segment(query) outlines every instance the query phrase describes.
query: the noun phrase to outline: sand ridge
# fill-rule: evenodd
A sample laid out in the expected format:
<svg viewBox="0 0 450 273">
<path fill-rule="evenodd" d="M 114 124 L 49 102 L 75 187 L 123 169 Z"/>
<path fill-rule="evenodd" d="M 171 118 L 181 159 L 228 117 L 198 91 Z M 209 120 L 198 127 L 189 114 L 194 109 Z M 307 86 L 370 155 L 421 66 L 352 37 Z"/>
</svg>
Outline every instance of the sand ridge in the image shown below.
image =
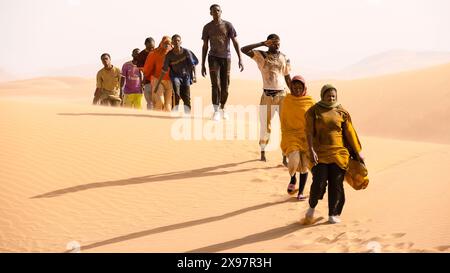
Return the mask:
<svg viewBox="0 0 450 273">
<path fill-rule="evenodd" d="M 205 140 L 177 141 L 171 135 L 171 128 L 178 119 L 166 113 L 90 106 L 93 80 L 54 78 L 0 84 L 0 169 L 0 252 L 64 252 L 79 243 L 82 252 L 450 252 L 450 219 L 447 211 L 450 204 L 447 197 L 450 191 L 448 178 L 440 174 L 450 164 L 450 145 L 447 140 L 448 108 L 446 104 L 449 83 L 445 76 L 450 71 L 450 64 L 429 69 L 387 76 L 335 83 L 343 90 L 340 99 L 350 111 L 360 134 L 369 169 L 370 185 L 365 191 L 354 191 L 346 185 L 346 200 L 341 225 L 327 225 L 327 201 L 320 202 L 318 208 L 319 222 L 310 226 L 303 226 L 298 223 L 307 208 L 307 202 L 300 202 L 285 193 L 289 179 L 287 169 L 281 165 L 280 149 L 268 152 L 268 163 L 258 162 L 258 142 L 250 139 L 210 141 Z M 229 103 L 254 104 L 258 102 L 260 83 L 253 81 L 233 81 Z M 208 80 L 201 80 L 193 91 L 194 96 L 202 96 L 204 105 L 210 104 Z M 395 129 L 396 122 L 415 105 L 422 107 L 403 120 L 405 126 Z M 311 84 L 309 91 L 315 98 L 322 82 Z M 430 86 L 427 96 L 433 103 L 424 102 L 422 91 Z M 368 92 L 376 98 L 368 104 L 360 105 L 368 96 Z M 394 115 L 389 107 L 381 109 L 383 103 L 398 109 Z M 305 190 L 308 195 L 311 180 L 310 176 Z M 201 117 L 204 125 L 210 124 L 206 117 Z M 412 130 L 418 124 L 422 125 L 420 130 Z"/>
</svg>

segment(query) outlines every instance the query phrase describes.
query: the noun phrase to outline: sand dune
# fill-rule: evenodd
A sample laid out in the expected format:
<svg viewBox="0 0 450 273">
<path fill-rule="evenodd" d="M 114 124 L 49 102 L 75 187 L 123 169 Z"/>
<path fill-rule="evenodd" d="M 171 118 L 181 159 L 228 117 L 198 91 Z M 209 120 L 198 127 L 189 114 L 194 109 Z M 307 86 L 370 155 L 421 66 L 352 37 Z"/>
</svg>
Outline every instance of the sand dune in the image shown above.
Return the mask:
<svg viewBox="0 0 450 273">
<path fill-rule="evenodd" d="M 350 111 L 357 127 L 363 134 L 395 138 L 444 143 L 450 144 L 450 110 L 448 106 L 450 102 L 450 77 L 450 64 L 445 64 L 426 69 L 407 72 L 384 76 L 347 81 L 339 81 L 333 80 L 312 82 L 310 90 L 315 97 L 319 99 L 320 89 L 323 83 L 327 82 L 335 84 L 339 91 L 338 97 L 343 106 Z"/>
<path fill-rule="evenodd" d="M 334 83 L 339 90 L 339 99 L 343 106 L 349 110 L 357 128 L 362 134 L 384 137 L 450 144 L 450 122 L 450 111 L 448 105 L 450 105 L 450 77 L 450 63 L 429 68 L 383 76 L 344 81 L 332 80 L 309 81 L 309 92 L 316 100 L 320 100 L 320 88 L 325 83 Z M 95 79 L 63 77 L 65 78 L 44 78 L 4 83 L 0 83 L 0 97 L 18 97 L 37 100 L 41 97 L 54 100 L 61 100 L 86 104 L 90 102 L 95 85 Z M 253 105 L 259 102 L 262 85 L 261 81 L 247 80 L 233 80 L 231 83 L 229 105 Z M 192 95 L 201 98 L 201 104 L 205 106 L 210 105 L 210 84 L 208 79 L 200 78 L 198 83 L 192 87 Z M 293 70 L 292 74 L 301 73 Z"/>
<path fill-rule="evenodd" d="M 340 71 L 334 73 L 334 77 L 341 79 L 355 79 L 364 77 L 368 77 L 376 75 L 383 75 L 413 70 L 422 69 L 433 66 L 450 62 L 450 52 L 437 52 L 429 51 L 419 52 L 404 50 L 392 50 L 373 55 L 363 59 L 357 63 L 349 66 Z"/>
<path fill-rule="evenodd" d="M 342 80 L 348 80 L 379 75 L 385 75 L 407 71 L 427 68 L 433 66 L 450 62 L 450 52 L 426 51 L 420 51 L 402 50 L 399 49 L 395 50 L 391 50 L 372 55 L 362 59 L 356 63 L 347 66 L 339 70 L 331 71 L 327 71 L 313 64 L 306 65 L 291 58 L 293 64 L 296 69 L 304 70 L 305 76 L 313 80 L 328 78 L 332 78 Z M 51 77 L 79 77 L 88 78 L 95 74 L 101 67 L 100 59 L 98 62 L 55 69 L 49 69 L 44 71 L 40 71 L 38 75 L 45 77 L 51 75 Z M 233 57 L 232 64 L 232 69 L 235 78 L 254 80 L 260 80 L 260 73 L 253 61 L 249 59 L 244 59 L 244 63 L 246 68 L 242 73 L 238 71 L 236 64 L 238 60 Z M 129 56 L 124 58 L 120 57 L 112 60 L 113 65 L 121 68 L 124 63 L 130 60 Z M 0 69 L 0 82 L 14 80 L 12 76 L 4 70 Z M 201 57 L 201 50 L 196 51 L 195 48 L 191 48 L 197 56 Z M 292 56 L 287 51 L 287 56 Z"/>
<path fill-rule="evenodd" d="M 318 207 L 320 220 L 313 226 L 301 226 L 298 221 L 308 206 L 306 202 L 299 202 L 285 193 L 288 180 L 287 170 L 279 164 L 281 159 L 279 149 L 269 152 L 267 163 L 259 162 L 257 140 L 208 140 L 176 141 L 171 134 L 173 125 L 181 119 L 157 112 L 89 106 L 94 83 L 91 79 L 67 78 L 46 78 L 0 84 L 0 169 L 0 252 L 63 252 L 80 244 L 82 252 L 450 252 L 449 179 L 440 175 L 450 162 L 450 145 L 445 137 L 448 132 L 448 111 L 446 106 L 449 83 L 445 76 L 450 71 L 450 64 L 430 69 L 382 77 L 336 83 L 343 104 L 351 111 L 362 141 L 369 168 L 371 181 L 368 189 L 358 192 L 346 186 L 346 204 L 340 225 L 327 225 L 327 203 L 322 201 Z M 258 101 L 260 82 L 234 80 L 232 84 L 230 104 L 250 104 Z M 194 96 L 204 96 L 203 105 L 209 104 L 209 82 L 202 79 L 193 90 Z M 196 117 L 187 121 L 208 126 L 214 124 L 204 118 Z M 310 92 L 316 99 L 321 82 L 311 83 Z M 398 120 L 404 121 L 404 126 L 395 127 Z M 373 100 L 362 105 L 372 95 Z M 404 139 L 424 139 L 419 142 Z M 306 194 L 311 182 L 309 177 Z"/>
</svg>

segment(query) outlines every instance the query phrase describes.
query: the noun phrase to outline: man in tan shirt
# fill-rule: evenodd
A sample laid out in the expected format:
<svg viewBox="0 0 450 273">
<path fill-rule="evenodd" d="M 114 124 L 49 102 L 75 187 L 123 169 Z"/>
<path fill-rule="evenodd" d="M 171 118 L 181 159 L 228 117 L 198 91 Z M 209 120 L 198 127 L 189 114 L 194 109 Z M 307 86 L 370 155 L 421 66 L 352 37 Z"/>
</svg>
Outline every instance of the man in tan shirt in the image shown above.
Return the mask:
<svg viewBox="0 0 450 273">
<path fill-rule="evenodd" d="M 122 78 L 121 72 L 119 68 L 115 67 L 111 64 L 111 56 L 107 53 L 101 54 L 101 60 L 104 66 L 97 74 L 97 83 L 93 101 L 93 104 L 96 105 L 99 103 L 103 105 L 119 106 L 121 104 L 120 91 L 120 85 Z"/>
</svg>

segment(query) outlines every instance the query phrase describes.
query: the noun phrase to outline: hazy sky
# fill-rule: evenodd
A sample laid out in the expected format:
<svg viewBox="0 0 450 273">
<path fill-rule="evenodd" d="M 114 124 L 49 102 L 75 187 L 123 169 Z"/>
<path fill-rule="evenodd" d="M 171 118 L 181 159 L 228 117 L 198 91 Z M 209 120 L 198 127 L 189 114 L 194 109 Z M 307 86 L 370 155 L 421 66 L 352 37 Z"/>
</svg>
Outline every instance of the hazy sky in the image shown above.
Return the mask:
<svg viewBox="0 0 450 273">
<path fill-rule="evenodd" d="M 97 63 L 101 66 L 99 55 L 104 52 L 110 52 L 113 60 L 127 58 L 135 47 L 143 48 L 144 39 L 148 36 L 154 37 L 158 44 L 163 35 L 172 35 L 178 32 L 182 37 L 184 46 L 191 49 L 200 57 L 202 42 L 200 38 L 203 25 L 210 21 L 209 6 L 214 3 L 222 5 L 223 19 L 232 22 L 237 31 L 240 45 L 263 41 L 270 32 L 280 34 L 282 51 L 290 57 L 294 66 L 326 70 L 340 69 L 370 55 L 393 49 L 404 49 L 418 51 L 450 51 L 450 1 L 446 0 L 284 0 L 269 1 L 263 0 L 190 1 L 180 0 L 169 1 L 131 0 L 126 1 L 110 0 L 0 0 L 0 68 L 14 74 L 33 74 L 50 69 Z M 247 57 L 243 56 L 247 70 L 256 68 Z M 235 61 L 232 68 L 237 71 Z"/>
</svg>

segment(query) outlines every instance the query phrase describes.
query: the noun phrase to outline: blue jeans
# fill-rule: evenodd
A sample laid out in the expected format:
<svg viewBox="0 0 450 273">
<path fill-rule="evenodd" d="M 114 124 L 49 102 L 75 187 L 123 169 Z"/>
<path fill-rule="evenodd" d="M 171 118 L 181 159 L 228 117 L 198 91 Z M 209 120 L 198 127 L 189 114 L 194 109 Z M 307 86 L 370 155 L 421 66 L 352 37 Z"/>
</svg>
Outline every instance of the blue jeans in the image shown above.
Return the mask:
<svg viewBox="0 0 450 273">
<path fill-rule="evenodd" d="M 174 92 L 174 107 L 178 106 L 179 104 L 180 99 L 182 99 L 185 107 L 185 112 L 190 112 L 191 108 L 190 87 L 190 78 L 188 77 L 175 77 L 171 79 L 173 80 L 172 81 Z"/>
</svg>

